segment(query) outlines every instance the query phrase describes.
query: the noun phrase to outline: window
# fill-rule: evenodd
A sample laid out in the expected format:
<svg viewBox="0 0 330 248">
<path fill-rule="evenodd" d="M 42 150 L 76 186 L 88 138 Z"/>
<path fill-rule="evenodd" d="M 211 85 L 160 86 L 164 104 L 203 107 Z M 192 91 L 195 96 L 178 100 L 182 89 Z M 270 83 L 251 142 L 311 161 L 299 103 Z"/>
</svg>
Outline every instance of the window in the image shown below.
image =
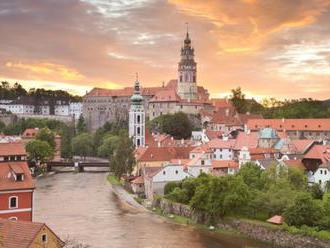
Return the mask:
<svg viewBox="0 0 330 248">
<path fill-rule="evenodd" d="M 16 196 L 13 196 L 9 197 L 9 206 L 10 210 L 12 208 L 18 208 L 18 197 Z"/>
<path fill-rule="evenodd" d="M 323 183 L 321 182 L 323 181 L 319 180 L 319 184 Z"/>
<path fill-rule="evenodd" d="M 178 174 L 178 170 L 177 171 L 176 169 L 175 174 Z"/>
<path fill-rule="evenodd" d="M 201 160 L 201 165 L 204 165 L 205 163 L 205 161 L 203 160 Z"/>
<path fill-rule="evenodd" d="M 166 173 L 166 171 L 163 171 L 163 175 L 167 174 Z"/>
<path fill-rule="evenodd" d="M 140 135 L 141 129 L 140 131 L 140 127 L 137 127 L 137 134 Z"/>
<path fill-rule="evenodd" d="M 10 217 L 9 220 L 13 221 L 17 221 L 18 219 L 18 218 L 14 216 L 15 217 Z"/>
<path fill-rule="evenodd" d="M 320 174 L 323 174 L 323 172 L 324 171 L 320 170 Z"/>
<path fill-rule="evenodd" d="M 324 174 L 327 175 L 327 170 L 324 170 Z"/>
<path fill-rule="evenodd" d="M 140 146 L 140 139 L 137 139 L 137 146 Z"/>
<path fill-rule="evenodd" d="M 46 243 L 47 241 L 47 234 L 42 234 L 42 235 L 41 239 L 43 243 Z"/>
<path fill-rule="evenodd" d="M 23 181 L 24 177 L 24 175 L 22 174 L 17 174 L 16 177 L 16 181 L 20 181 L 19 182 Z"/>
<path fill-rule="evenodd" d="M 137 118 L 137 123 L 140 123 L 141 119 L 140 115 L 138 115 Z"/>
</svg>

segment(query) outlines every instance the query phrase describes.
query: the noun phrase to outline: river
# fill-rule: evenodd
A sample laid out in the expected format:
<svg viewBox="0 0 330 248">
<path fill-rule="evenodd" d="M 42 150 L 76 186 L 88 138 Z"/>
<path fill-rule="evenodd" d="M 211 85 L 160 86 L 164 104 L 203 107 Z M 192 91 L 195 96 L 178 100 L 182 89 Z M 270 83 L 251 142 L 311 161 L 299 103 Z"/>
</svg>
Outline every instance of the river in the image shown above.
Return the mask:
<svg viewBox="0 0 330 248">
<path fill-rule="evenodd" d="M 37 179 L 37 187 L 34 198 L 34 221 L 47 223 L 63 240 L 67 238 L 78 240 L 96 248 L 128 248 L 126 247 L 139 248 L 173 248 L 228 247 L 250 247 L 263 248 L 268 246 L 255 241 L 199 230 L 192 227 L 175 224 L 164 218 L 147 212 L 136 211 L 130 208 L 118 200 L 106 179 L 106 174 L 97 172 L 89 172 L 85 173 L 61 173 L 43 178 Z"/>
</svg>

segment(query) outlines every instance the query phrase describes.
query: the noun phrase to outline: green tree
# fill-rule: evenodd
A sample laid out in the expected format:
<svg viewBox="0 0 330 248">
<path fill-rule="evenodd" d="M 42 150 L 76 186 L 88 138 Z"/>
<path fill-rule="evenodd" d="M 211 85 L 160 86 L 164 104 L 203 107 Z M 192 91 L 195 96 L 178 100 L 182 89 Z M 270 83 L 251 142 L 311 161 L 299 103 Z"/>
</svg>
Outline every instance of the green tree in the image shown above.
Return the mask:
<svg viewBox="0 0 330 248">
<path fill-rule="evenodd" d="M 120 140 L 120 137 L 119 136 L 109 135 L 105 138 L 104 138 L 102 143 L 101 146 L 98 147 L 97 151 L 97 155 L 100 157 L 107 158 L 110 160 L 112 159 L 114 152 L 117 148 Z"/>
<path fill-rule="evenodd" d="M 300 226 L 304 225 L 313 226 L 317 224 L 320 219 L 324 214 L 322 207 L 318 203 L 315 199 L 314 201 L 312 197 L 309 193 L 301 193 L 296 196 L 296 197 L 294 201 L 287 209 L 284 213 L 285 221 L 290 225 Z"/>
<path fill-rule="evenodd" d="M 79 117 L 76 129 L 77 129 L 77 133 L 80 134 L 86 132 L 87 132 L 87 126 L 84 118 L 82 114 Z"/>
<path fill-rule="evenodd" d="M 308 187 L 308 193 L 309 191 L 314 199 L 319 199 L 320 201 L 323 197 L 323 191 L 320 184 L 316 183 L 314 183 L 314 184 Z"/>
<path fill-rule="evenodd" d="M 92 154 L 93 150 L 92 136 L 90 134 L 86 133 L 81 133 L 72 139 L 72 146 L 73 154 L 81 157 L 84 159 L 88 156 Z"/>
<path fill-rule="evenodd" d="M 6 126 L 4 122 L 0 121 L 0 133 L 1 133 L 5 130 Z"/>
<path fill-rule="evenodd" d="M 263 185 L 263 181 L 261 178 L 262 171 L 261 169 L 256 163 L 252 162 L 249 162 L 242 165 L 237 175 L 241 177 L 242 177 L 243 181 L 250 187 L 256 189 L 262 189 Z"/>
<path fill-rule="evenodd" d="M 47 128 L 43 128 L 39 130 L 36 136 L 36 139 L 39 140 L 47 142 L 52 148 L 53 149 L 55 149 L 56 144 L 55 141 L 55 137 L 54 133 L 49 129 Z"/>
<path fill-rule="evenodd" d="M 247 106 L 245 96 L 246 95 L 242 92 L 241 87 L 237 87 L 239 88 L 233 89 L 231 91 L 232 95 L 231 95 L 230 99 L 236 109 L 239 113 L 245 113 L 247 110 Z"/>
<path fill-rule="evenodd" d="M 117 148 L 114 152 L 113 158 L 110 162 L 110 169 L 114 174 L 116 177 L 120 178 L 122 175 L 131 173 L 135 164 L 134 147 L 132 140 L 128 137 L 127 133 L 123 134 L 121 134 L 120 137 Z"/>
<path fill-rule="evenodd" d="M 300 170 L 295 168 L 289 167 L 288 170 L 288 179 L 290 184 L 293 189 L 298 190 L 306 190 L 308 184 L 307 183 L 307 178 L 303 171 Z"/>
<path fill-rule="evenodd" d="M 186 139 L 190 137 L 193 129 L 193 126 L 187 114 L 186 114 L 182 112 L 177 112 L 179 113 L 172 114 L 168 114 L 160 116 L 151 121 L 149 125 L 153 130 L 157 132 L 170 134 L 172 136 L 176 139 Z"/>
<path fill-rule="evenodd" d="M 26 144 L 26 150 L 28 155 L 28 159 L 31 161 L 35 162 L 38 164 L 40 162 L 42 163 L 52 159 L 54 155 L 54 150 L 46 141 L 36 140 L 32 140 Z"/>
</svg>

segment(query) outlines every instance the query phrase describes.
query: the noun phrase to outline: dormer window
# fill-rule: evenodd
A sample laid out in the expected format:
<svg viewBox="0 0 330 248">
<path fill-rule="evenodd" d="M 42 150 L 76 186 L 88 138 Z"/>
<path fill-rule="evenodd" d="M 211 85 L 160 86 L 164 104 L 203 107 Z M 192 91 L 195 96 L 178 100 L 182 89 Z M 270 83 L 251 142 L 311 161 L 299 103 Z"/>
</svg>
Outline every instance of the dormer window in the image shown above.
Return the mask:
<svg viewBox="0 0 330 248">
<path fill-rule="evenodd" d="M 22 182 L 24 179 L 24 174 L 16 174 L 16 181 L 18 182 Z"/>
</svg>

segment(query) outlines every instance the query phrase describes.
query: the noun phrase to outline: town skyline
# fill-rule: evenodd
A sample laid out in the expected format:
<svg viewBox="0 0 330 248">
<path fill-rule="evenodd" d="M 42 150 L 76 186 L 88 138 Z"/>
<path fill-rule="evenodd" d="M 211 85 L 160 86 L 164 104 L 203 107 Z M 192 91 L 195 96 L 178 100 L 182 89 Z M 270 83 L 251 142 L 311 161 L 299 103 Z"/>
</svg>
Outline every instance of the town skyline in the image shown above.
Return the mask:
<svg viewBox="0 0 330 248">
<path fill-rule="evenodd" d="M 233 1 L 229 3 L 225 1 L 173 0 L 167 1 L 152 0 L 111 2 L 100 0 L 75 0 L 51 2 L 53 1 L 3 1 L 0 5 L 0 32 L 6 34 L 0 45 L 0 81 L 20 82 L 25 88 L 63 89 L 75 94 L 83 95 L 93 87 L 110 88 L 132 87 L 137 71 L 143 87 L 160 86 L 177 77 L 177 64 L 180 58 L 180 51 L 186 31 L 185 22 L 189 23 L 189 31 L 196 54 L 197 68 L 197 84 L 208 89 L 212 97 L 222 97 L 230 94 L 230 90 L 239 86 L 247 96 L 259 99 L 273 97 L 280 99 L 290 99 L 308 97 L 321 100 L 328 99 L 330 94 L 330 39 L 328 22 L 330 18 L 330 1 L 325 0 L 305 1 L 274 1 L 264 2 L 252 0 Z"/>
</svg>

